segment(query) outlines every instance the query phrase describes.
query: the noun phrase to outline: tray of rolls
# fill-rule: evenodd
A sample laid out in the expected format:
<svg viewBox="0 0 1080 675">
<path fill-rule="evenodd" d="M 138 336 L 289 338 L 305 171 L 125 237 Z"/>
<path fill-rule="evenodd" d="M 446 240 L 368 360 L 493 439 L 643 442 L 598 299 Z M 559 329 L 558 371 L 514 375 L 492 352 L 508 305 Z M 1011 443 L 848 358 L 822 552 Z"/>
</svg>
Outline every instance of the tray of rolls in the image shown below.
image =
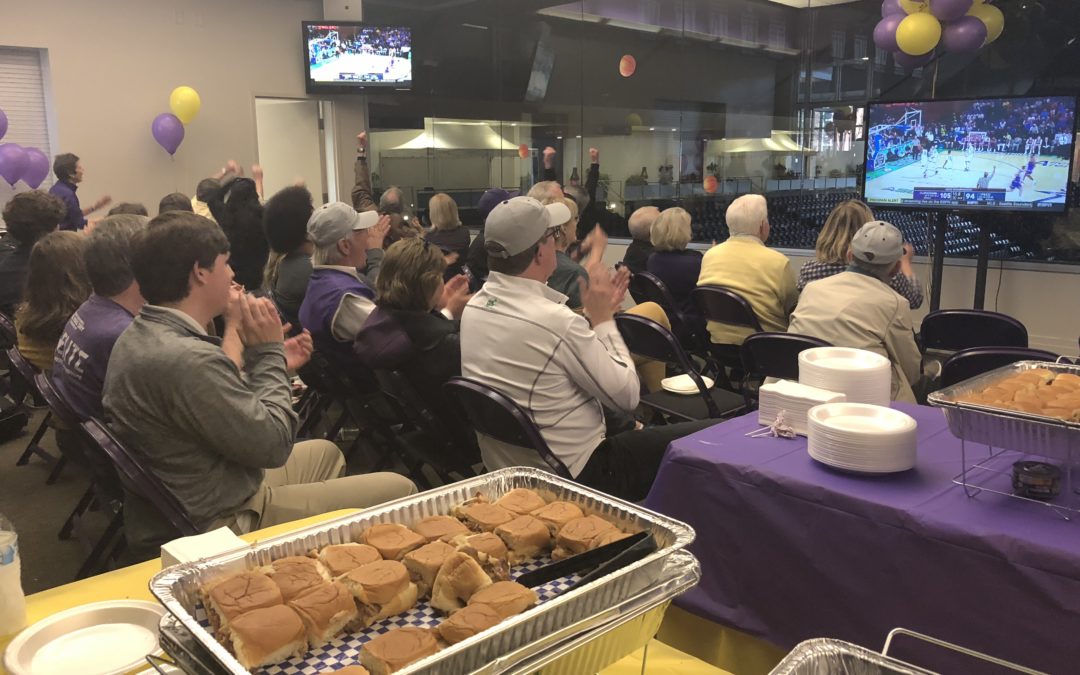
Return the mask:
<svg viewBox="0 0 1080 675">
<path fill-rule="evenodd" d="M 951 432 L 958 438 L 995 447 L 1068 460 L 1072 452 L 1080 451 L 1080 366 L 1047 362 L 1022 361 L 986 373 L 930 394 L 928 404 L 943 408 Z"/>
<path fill-rule="evenodd" d="M 151 580 L 151 591 L 224 673 L 382 675 L 389 673 L 469 673 L 525 648 L 540 649 L 571 626 L 616 616 L 620 605 L 657 582 L 671 554 L 689 545 L 696 535 L 690 526 L 537 469 L 518 467 L 497 471 L 264 541 L 244 550 L 165 569 Z M 578 588 L 579 575 L 572 574 L 530 589 L 513 580 L 547 565 L 615 542 L 644 531 L 656 541 L 656 551 Z"/>
</svg>

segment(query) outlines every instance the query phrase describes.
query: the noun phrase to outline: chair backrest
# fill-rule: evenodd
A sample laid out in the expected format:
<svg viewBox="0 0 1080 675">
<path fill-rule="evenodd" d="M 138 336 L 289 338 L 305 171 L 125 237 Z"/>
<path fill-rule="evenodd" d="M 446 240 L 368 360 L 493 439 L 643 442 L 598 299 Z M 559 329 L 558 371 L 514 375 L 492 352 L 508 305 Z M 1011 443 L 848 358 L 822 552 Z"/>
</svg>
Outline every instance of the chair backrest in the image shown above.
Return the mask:
<svg viewBox="0 0 1080 675">
<path fill-rule="evenodd" d="M 17 347 L 11 347 L 6 353 L 9 362 L 18 374 L 33 388 L 34 382 L 35 375 L 39 372 L 37 368 L 30 363 L 21 353 Z"/>
<path fill-rule="evenodd" d="M 464 377 L 453 377 L 442 386 L 451 399 L 457 402 L 476 431 L 499 441 L 521 447 L 535 449 L 556 474 L 565 478 L 573 478 L 568 469 L 551 451 L 531 416 L 514 401 L 494 388 Z"/>
<path fill-rule="evenodd" d="M 762 327 L 751 304 L 735 291 L 718 285 L 703 285 L 695 288 L 691 294 L 692 301 L 704 318 L 708 320 L 726 324 L 752 328 L 756 332 L 762 332 Z"/>
<path fill-rule="evenodd" d="M 632 297 L 638 305 L 647 302 L 655 302 L 664 310 L 673 326 L 682 326 L 685 322 L 685 318 L 682 314 L 674 297 L 661 279 L 652 273 L 646 272 L 640 272 L 632 275 L 628 289 Z"/>
<path fill-rule="evenodd" d="M 810 348 L 831 346 L 828 342 L 809 336 L 790 333 L 760 332 L 749 335 L 740 347 L 741 360 L 747 377 L 773 377 L 797 381 L 799 374 L 798 356 L 803 351 Z"/>
<path fill-rule="evenodd" d="M 396 402 L 404 415 L 417 426 L 435 443 L 441 446 L 450 456 L 445 458 L 448 468 L 458 469 L 471 466 L 481 461 L 473 432 L 464 424 L 459 424 L 457 429 L 447 428 L 449 421 L 445 421 L 434 413 L 405 374 L 394 370 L 376 370 L 375 374 L 384 394 Z"/>
<path fill-rule="evenodd" d="M 947 387 L 995 369 L 1026 360 L 1055 362 L 1059 356 L 1050 352 L 1036 349 L 1011 347 L 977 347 L 959 351 L 951 355 L 942 366 L 941 379 L 941 387 Z"/>
<path fill-rule="evenodd" d="M 17 335 L 15 325 L 11 317 L 0 311 L 0 346 L 7 347 L 11 347 L 17 344 Z"/>
<path fill-rule="evenodd" d="M 44 373 L 37 373 L 34 377 L 34 383 L 50 409 L 59 421 L 65 426 L 74 430 L 79 428 L 81 421 L 78 416 L 54 386 L 48 374 Z"/>
<path fill-rule="evenodd" d="M 923 349 L 931 349 L 955 351 L 977 347 L 1007 347 L 1028 348 L 1028 334 L 1024 325 L 1019 321 L 1005 314 L 983 310 L 965 309 L 949 309 L 931 312 L 922 320 L 920 338 Z"/>
<path fill-rule="evenodd" d="M 81 425 L 86 435 L 113 463 L 129 490 L 134 491 L 153 505 L 179 532 L 183 536 L 198 534 L 200 530 L 175 495 L 124 446 L 104 423 L 92 417 Z"/>
<path fill-rule="evenodd" d="M 721 414 L 700 375 L 687 354 L 674 335 L 660 324 L 648 318 L 631 314 L 621 313 L 616 316 L 617 327 L 631 353 L 658 361 L 675 364 L 694 381 L 704 401 L 710 417 L 719 418 Z"/>
</svg>

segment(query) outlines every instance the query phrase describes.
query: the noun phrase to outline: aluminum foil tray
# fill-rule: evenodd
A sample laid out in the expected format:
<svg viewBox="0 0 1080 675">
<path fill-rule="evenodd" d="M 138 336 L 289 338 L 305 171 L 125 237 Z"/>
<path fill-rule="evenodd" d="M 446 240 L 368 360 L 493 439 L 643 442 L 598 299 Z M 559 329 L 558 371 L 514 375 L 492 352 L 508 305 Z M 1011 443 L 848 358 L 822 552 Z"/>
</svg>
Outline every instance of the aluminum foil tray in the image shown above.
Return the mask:
<svg viewBox="0 0 1080 675">
<path fill-rule="evenodd" d="M 771 671 L 770 675 L 932 675 L 932 671 L 928 671 L 854 644 L 832 639 L 819 638 L 805 641 L 799 644 Z"/>
<path fill-rule="evenodd" d="M 480 492 L 494 500 L 514 488 L 531 488 L 548 498 L 576 502 L 585 512 L 606 517 L 626 530 L 647 530 L 657 539 L 658 551 L 585 587 L 564 592 L 573 579 L 552 582 L 556 587 L 542 589 L 545 602 L 493 628 L 398 671 L 402 673 L 469 673 L 530 645 L 538 649 L 555 642 L 563 629 L 580 623 L 580 630 L 595 627 L 618 616 L 623 602 L 657 582 L 671 554 L 691 544 L 695 535 L 692 527 L 538 469 L 517 467 L 486 474 L 315 526 L 265 540 L 245 550 L 168 568 L 151 579 L 150 590 L 193 638 L 222 667 L 220 672 L 238 675 L 249 672 L 211 636 L 202 619 L 198 589 L 211 580 L 269 564 L 272 560 L 293 555 L 305 555 L 314 548 L 357 540 L 364 529 L 376 523 L 413 524 L 432 515 L 449 514 L 452 508 Z M 354 646 L 341 649 L 335 645 L 340 640 L 301 658 L 259 671 L 266 674 L 316 672 L 335 663 L 355 663 Z M 369 637 L 400 624 L 403 619 L 431 621 L 434 617 L 423 602 L 411 612 L 391 618 L 365 631 Z M 315 659 L 308 663 L 307 656 L 314 654 Z"/>
<path fill-rule="evenodd" d="M 1003 449 L 1007 449 L 1069 461 L 1073 453 L 1080 452 L 1080 424 L 1044 416 L 974 404 L 956 402 L 958 397 L 981 391 L 1006 376 L 1034 369 L 1045 369 L 1057 373 L 1068 373 L 1080 375 L 1080 366 L 1033 361 L 1022 361 L 997 369 L 935 392 L 928 396 L 929 404 L 943 409 L 951 434 L 961 439 Z"/>
</svg>

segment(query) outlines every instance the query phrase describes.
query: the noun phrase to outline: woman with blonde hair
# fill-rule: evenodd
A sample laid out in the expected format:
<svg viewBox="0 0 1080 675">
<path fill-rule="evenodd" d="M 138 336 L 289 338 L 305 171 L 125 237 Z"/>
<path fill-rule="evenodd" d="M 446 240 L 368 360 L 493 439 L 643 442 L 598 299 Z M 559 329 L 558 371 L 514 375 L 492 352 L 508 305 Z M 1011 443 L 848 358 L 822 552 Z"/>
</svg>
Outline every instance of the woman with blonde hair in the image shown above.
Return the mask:
<svg viewBox="0 0 1080 675">
<path fill-rule="evenodd" d="M 558 204 L 564 207 L 553 211 L 553 223 L 561 226 L 553 233 L 556 250 L 556 268 L 547 281 L 549 287 L 567 296 L 566 306 L 575 311 L 581 311 L 583 307 L 578 280 L 588 276 L 584 268 L 569 255 L 568 248 L 575 242 L 579 217 L 577 204 L 572 199 L 563 197 L 547 200 L 544 204 Z"/>
<path fill-rule="evenodd" d="M 430 199 L 428 207 L 428 216 L 433 228 L 424 234 L 426 240 L 440 248 L 444 254 L 457 254 L 456 262 L 448 264 L 444 279 L 448 280 L 461 273 L 470 247 L 470 234 L 468 229 L 461 224 L 457 203 L 446 193 L 438 193 Z"/>
<path fill-rule="evenodd" d="M 837 205 L 829 215 L 817 239 L 814 260 L 804 264 L 800 271 L 796 287 L 800 292 L 808 283 L 829 277 L 844 271 L 848 268 L 848 251 L 854 234 L 866 223 L 876 220 L 874 214 L 864 202 L 857 200 L 848 200 Z M 890 285 L 896 292 L 908 300 L 911 309 L 918 309 L 923 303 L 923 289 L 912 268 L 913 247 L 905 242 L 900 272 L 891 278 Z"/>
<path fill-rule="evenodd" d="M 19 351 L 35 366 L 43 371 L 51 371 L 57 344 L 70 317 L 90 295 L 92 291 L 84 260 L 86 237 L 73 231 L 56 231 L 45 236 L 34 245 L 30 255 L 25 300 L 16 313 L 17 340 Z"/>
<path fill-rule="evenodd" d="M 662 211 L 652 226 L 650 236 L 654 251 L 647 260 L 646 267 L 648 272 L 658 277 L 668 287 L 681 312 L 695 317 L 697 313 L 690 299 L 691 293 L 697 285 L 701 270 L 702 252 L 686 248 L 692 239 L 691 215 L 681 207 L 672 207 Z"/>
</svg>

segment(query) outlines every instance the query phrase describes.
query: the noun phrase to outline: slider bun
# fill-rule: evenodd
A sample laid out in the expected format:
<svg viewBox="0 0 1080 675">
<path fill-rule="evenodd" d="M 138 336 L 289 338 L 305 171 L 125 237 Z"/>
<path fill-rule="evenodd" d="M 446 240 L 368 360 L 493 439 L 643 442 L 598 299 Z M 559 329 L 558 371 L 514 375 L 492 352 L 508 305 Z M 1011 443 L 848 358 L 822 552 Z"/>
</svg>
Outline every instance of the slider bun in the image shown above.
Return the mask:
<svg viewBox="0 0 1080 675">
<path fill-rule="evenodd" d="M 489 606 L 503 619 L 521 613 L 538 602 L 539 598 L 535 591 L 513 581 L 500 581 L 477 591 L 469 600 L 469 606 L 480 604 Z"/>
<path fill-rule="evenodd" d="M 365 644 L 361 650 L 360 657 L 361 663 L 370 671 L 371 675 L 387 675 L 438 651 L 439 645 L 432 630 L 413 627 L 396 628 L 375 637 Z"/>
<path fill-rule="evenodd" d="M 505 543 L 512 552 L 510 563 L 513 564 L 536 556 L 551 547 L 551 537 L 547 527 L 541 520 L 529 515 L 522 515 L 496 528 L 495 532 Z"/>
<path fill-rule="evenodd" d="M 440 541 L 433 541 L 407 554 L 403 561 L 410 573 L 410 578 L 417 583 L 419 595 L 425 598 L 429 594 L 433 585 L 438 572 L 447 557 L 456 551 L 455 547 Z"/>
<path fill-rule="evenodd" d="M 411 609 L 416 605 L 418 598 L 418 586 L 410 581 L 407 585 L 400 590 L 397 595 L 381 606 L 380 610 L 374 619 L 376 621 L 388 618 L 402 613 Z"/>
<path fill-rule="evenodd" d="M 319 552 L 319 559 L 332 576 L 337 577 L 356 568 L 383 559 L 378 550 L 369 545 L 356 543 L 347 543 L 338 545 L 328 545 Z"/>
<path fill-rule="evenodd" d="M 461 552 L 456 552 L 448 557 L 437 574 L 433 588 L 430 603 L 432 607 L 449 613 L 459 609 L 480 589 L 490 585 L 492 581 L 475 559 Z"/>
<path fill-rule="evenodd" d="M 360 665 L 350 665 L 341 669 L 335 670 L 326 670 L 320 671 L 319 675 L 371 675 L 370 671 Z"/>
<path fill-rule="evenodd" d="M 546 505 L 546 501 L 537 493 L 533 490 L 525 488 L 517 488 L 511 490 L 494 503 L 495 504 L 513 513 L 520 515 L 526 515 Z"/>
<path fill-rule="evenodd" d="M 401 562 L 390 560 L 382 560 L 355 569 L 342 576 L 341 580 L 354 596 L 360 601 L 368 605 L 384 605 L 394 598 L 410 583 L 407 569 Z"/>
<path fill-rule="evenodd" d="M 499 623 L 503 617 L 491 606 L 484 604 L 471 604 L 457 611 L 436 627 L 442 639 L 451 644 L 455 644 Z"/>
<path fill-rule="evenodd" d="M 328 643 L 348 625 L 357 619 L 358 612 L 353 596 L 345 585 L 339 581 L 332 583 L 325 583 L 290 602 L 288 604 L 300 617 L 305 627 L 309 644 L 316 646 Z"/>
<path fill-rule="evenodd" d="M 563 501 L 554 501 L 531 513 L 532 515 L 547 525 L 551 536 L 555 536 L 560 529 L 567 523 L 575 519 L 584 517 L 582 510 L 575 504 Z"/>
<path fill-rule="evenodd" d="M 590 548 L 596 548 L 622 540 L 631 536 L 631 534 L 617 529 L 613 529 L 600 534 L 593 541 Z"/>
<path fill-rule="evenodd" d="M 452 537 L 459 534 L 468 534 L 469 530 L 457 519 L 449 516 L 441 515 L 436 515 L 425 519 L 416 524 L 413 529 L 421 536 L 429 542 L 441 539 Z"/>
<path fill-rule="evenodd" d="M 208 615 L 215 632 L 220 633 L 227 630 L 232 619 L 252 610 L 283 604 L 283 596 L 278 586 L 264 572 L 252 570 L 208 585 L 204 590 Z"/>
<path fill-rule="evenodd" d="M 562 549 L 570 555 L 581 553 L 592 548 L 592 542 L 597 536 L 615 528 L 613 524 L 606 520 L 595 515 L 591 515 L 586 517 L 577 519 L 568 523 L 560 530 L 556 540 L 557 546 Z"/>
<path fill-rule="evenodd" d="M 393 523 L 373 525 L 363 532 L 361 536 L 361 542 L 376 548 L 383 558 L 389 560 L 399 560 L 408 552 L 426 543 L 425 538 L 402 525 Z"/>
<path fill-rule="evenodd" d="M 256 609 L 235 618 L 231 623 L 230 632 L 233 651 L 241 665 L 248 669 L 279 663 L 290 658 L 303 655 L 308 647 L 305 628 L 301 619 L 294 610 L 284 605 L 277 605 L 271 607 Z"/>
<path fill-rule="evenodd" d="M 316 588 L 329 581 L 329 575 L 320 563 L 312 558 L 295 556 L 275 560 L 267 570 L 267 574 L 280 589 L 284 601 L 286 602 Z"/>
<path fill-rule="evenodd" d="M 463 506 L 458 509 L 458 515 L 469 528 L 475 531 L 490 532 L 500 525 L 513 519 L 514 514 L 500 506 L 484 502 Z"/>
</svg>

